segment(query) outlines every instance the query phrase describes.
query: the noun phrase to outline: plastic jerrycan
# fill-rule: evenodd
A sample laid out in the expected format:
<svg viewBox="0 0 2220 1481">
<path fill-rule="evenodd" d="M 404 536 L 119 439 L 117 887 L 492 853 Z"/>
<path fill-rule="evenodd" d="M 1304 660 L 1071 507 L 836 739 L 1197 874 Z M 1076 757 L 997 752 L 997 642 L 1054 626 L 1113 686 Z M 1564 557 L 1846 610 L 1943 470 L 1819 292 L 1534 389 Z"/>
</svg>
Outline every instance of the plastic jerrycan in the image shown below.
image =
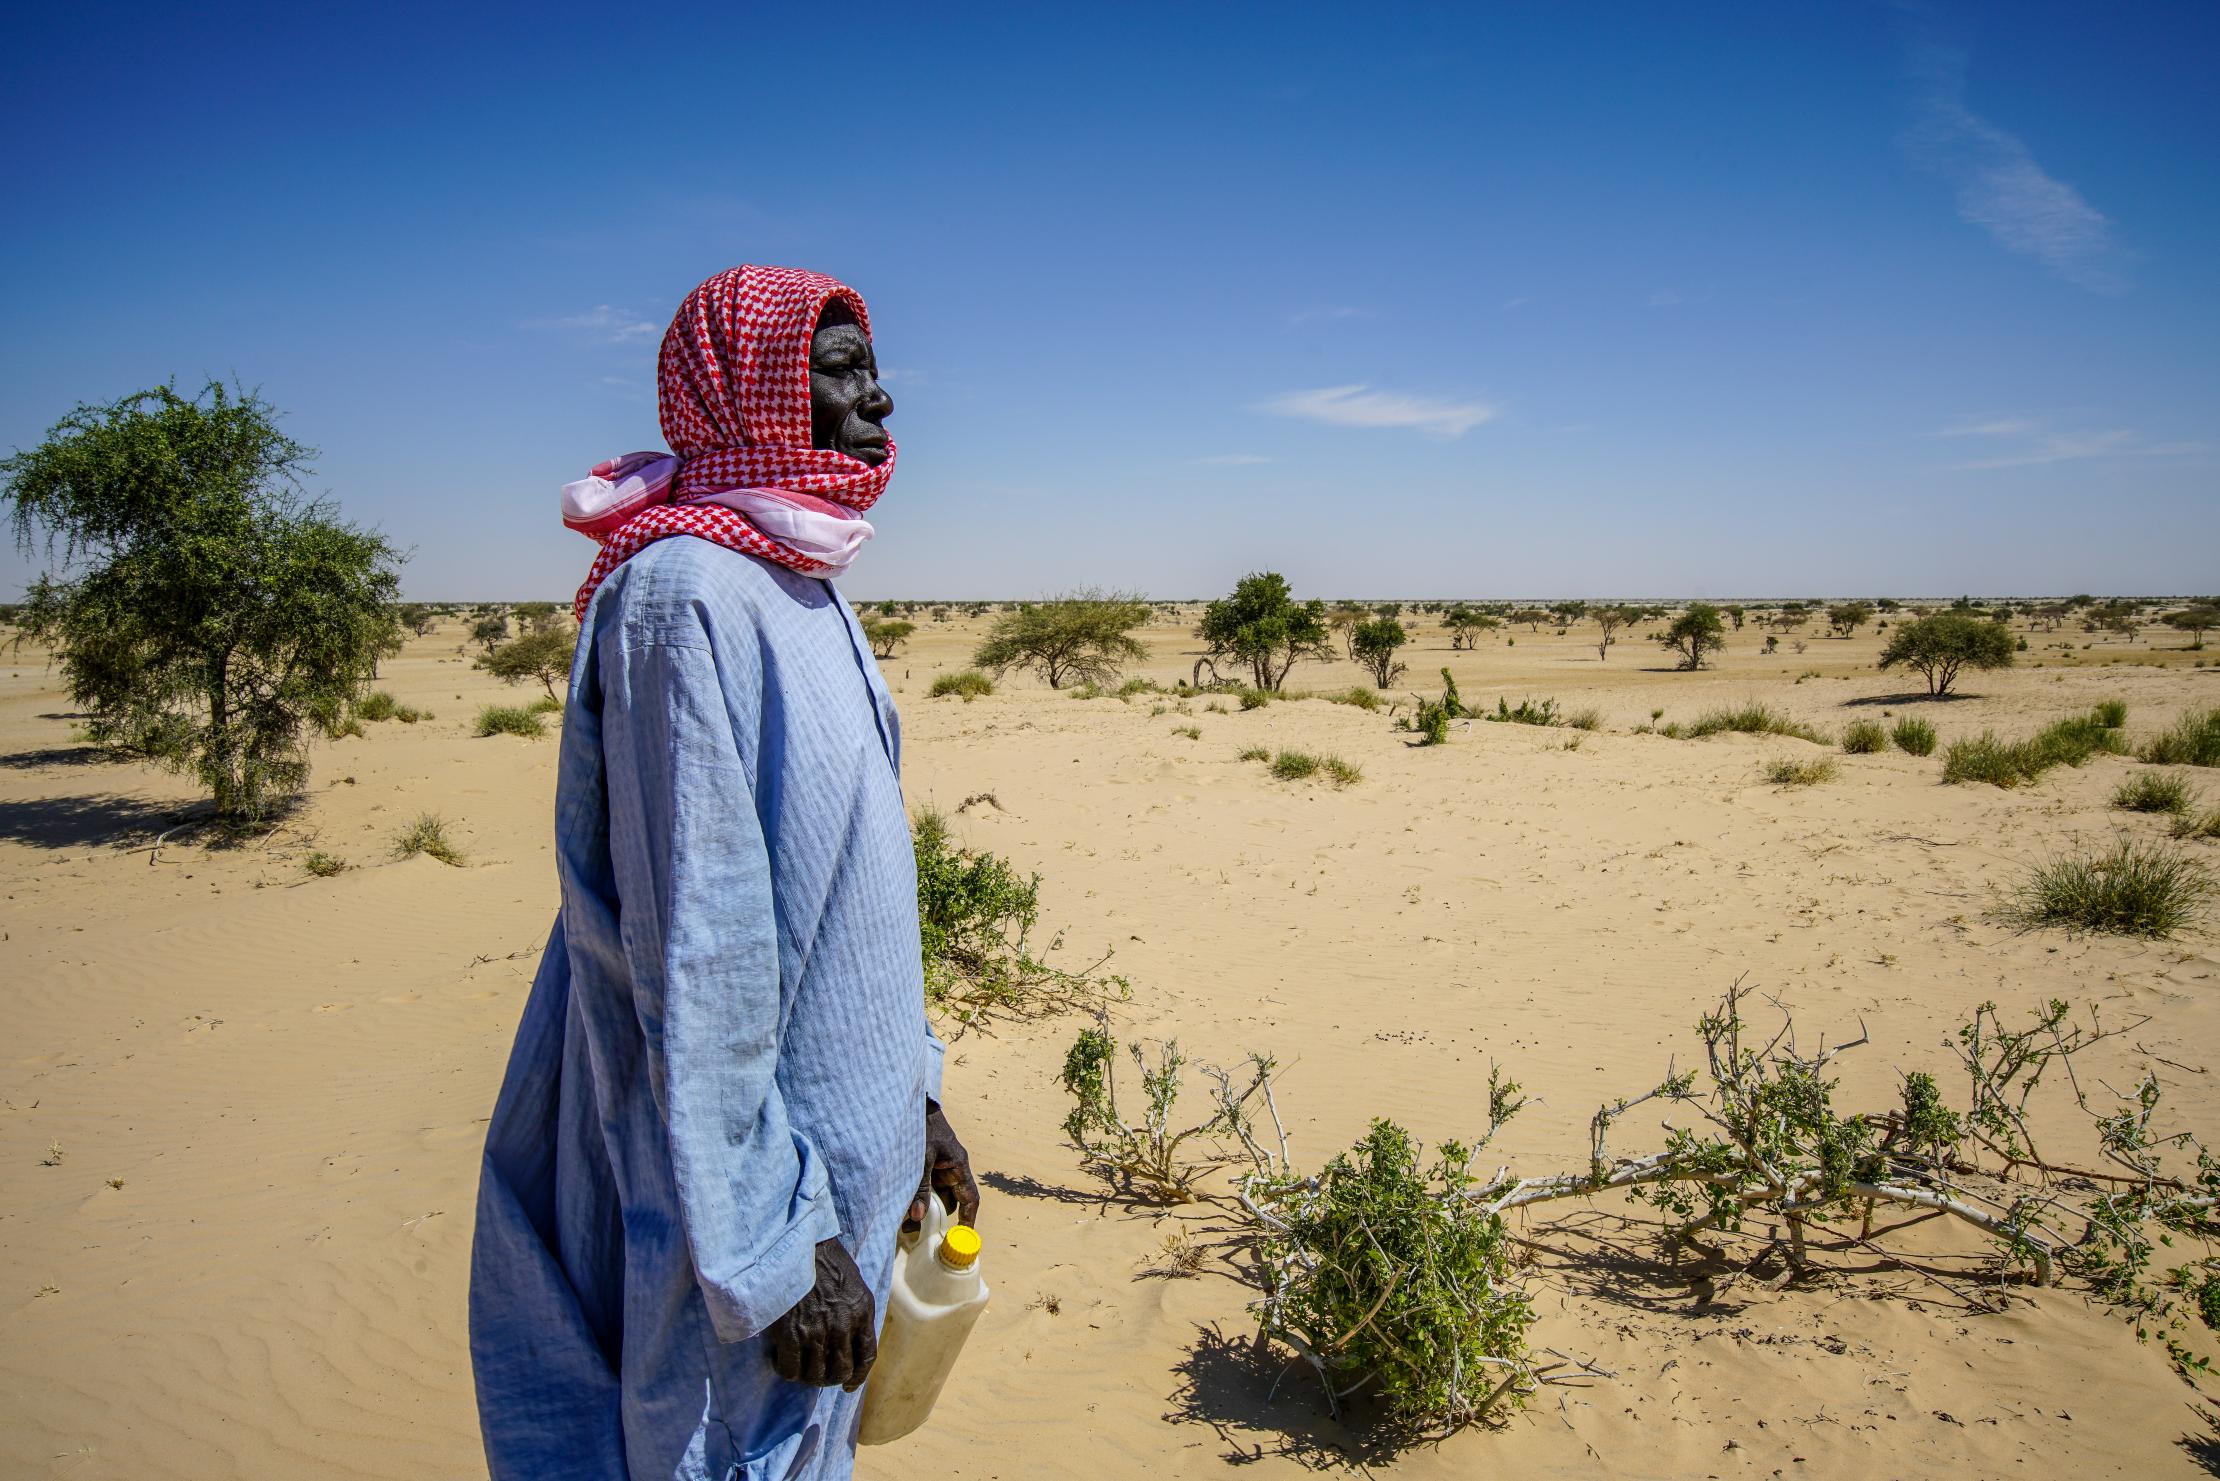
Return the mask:
<svg viewBox="0 0 2220 1481">
<path fill-rule="evenodd" d="M 917 1236 L 901 1236 L 875 1362 L 865 1387 L 858 1438 L 861 1444 L 884 1444 L 918 1429 L 929 1415 L 965 1341 L 990 1297 L 979 1270 L 980 1238 L 971 1227 L 953 1223 L 936 1196 L 926 1198 L 927 1213 Z"/>
</svg>

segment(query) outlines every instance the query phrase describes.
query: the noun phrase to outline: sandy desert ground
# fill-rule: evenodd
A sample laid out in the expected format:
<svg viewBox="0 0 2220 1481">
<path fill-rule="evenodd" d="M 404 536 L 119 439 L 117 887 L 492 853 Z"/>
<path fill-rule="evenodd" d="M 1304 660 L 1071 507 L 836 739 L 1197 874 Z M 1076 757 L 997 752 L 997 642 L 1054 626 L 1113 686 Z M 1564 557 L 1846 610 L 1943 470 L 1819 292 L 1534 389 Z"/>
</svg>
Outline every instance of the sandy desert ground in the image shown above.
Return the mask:
<svg viewBox="0 0 2220 1481">
<path fill-rule="evenodd" d="M 961 837 L 1043 874 L 1045 915 L 1075 966 L 1110 948 L 1133 986 L 1120 1031 L 1178 1039 L 1199 1060 L 1275 1051 L 1298 1157 L 1315 1165 L 1385 1115 L 1430 1141 L 1475 1130 L 1493 1058 L 1539 1095 L 1502 1147 L 1520 1166 L 1574 1165 L 1596 1102 L 1653 1084 L 1705 1005 L 1743 973 L 1821 1027 L 1873 1036 L 1844 1066 L 1851 1099 L 1887 1097 L 1898 1066 L 1942 1065 L 1941 1039 L 1975 1003 L 2071 998 L 2150 1022 L 2096 1052 L 2105 1079 L 2154 1063 L 2184 1124 L 2220 1141 L 2220 987 L 2212 922 L 2168 943 L 2011 933 L 1983 918 L 1991 891 L 2060 845 L 2159 827 L 2106 806 L 2131 761 L 2105 757 L 2018 791 L 1940 785 L 1938 757 L 1847 756 L 1835 782 L 1784 792 L 1759 779 L 1762 761 L 1816 749 L 1786 738 L 1663 739 L 1632 727 L 1754 697 L 1829 731 L 1884 710 L 1931 715 L 1946 740 L 1991 726 L 2011 734 L 2115 696 L 2140 732 L 2220 697 L 2220 669 L 2194 667 L 2178 636 L 2029 655 L 1951 704 L 1904 704 L 1871 632 L 1764 659 L 1744 632 L 1715 672 L 1669 673 L 1654 647 L 1516 630 L 1454 655 L 1429 621 L 1410 659 L 1414 687 L 1448 663 L 1469 700 L 1547 696 L 1604 711 L 1602 733 L 1474 723 L 1441 748 L 1409 749 L 1385 716 L 1312 700 L 1224 714 L 1056 694 L 1023 677 L 973 704 L 924 697 L 933 675 L 962 665 L 984 622 L 929 623 L 886 669 L 904 705 L 911 804 L 996 796 L 957 818 Z M 152 844 L 193 793 L 181 778 L 99 759 L 73 742 L 66 698 L 36 652 L 0 662 L 0 963 L 8 1025 L 0 1061 L 0 1473 L 12 1477 L 463 1477 L 481 1474 L 465 1342 L 465 1272 L 481 1131 L 556 899 L 548 832 L 557 741 L 472 737 L 478 707 L 523 698 L 471 668 L 452 620 L 388 665 L 382 686 L 435 718 L 317 747 L 310 801 L 277 835 L 239 849 Z M 1839 1275 L 1778 1291 L 1755 1279 L 1696 1290 L 1655 1262 L 1618 1201 L 1562 1205 L 1536 1222 L 1539 1342 L 1592 1355 L 1615 1379 L 1546 1392 L 1507 1424 L 1380 1461 L 1332 1419 L 1304 1373 L 1254 1361 L 1222 1216 L 1207 1204 L 1156 1214 L 1106 1200 L 1060 1140 L 1056 1069 L 1078 1024 L 1069 1018 L 968 1033 L 951 1047 L 947 1100 L 985 1181 L 991 1308 L 930 1428 L 861 1460 L 861 1476 L 1096 1477 L 1362 1472 L 1406 1476 L 2191 1476 L 2220 1470 L 2215 1412 L 2114 1314 L 2059 1289 L 1980 1315 L 1919 1274 L 1836 1259 Z M 1354 787 L 1279 782 L 1236 754 L 1249 745 L 1333 750 L 1364 769 Z M 389 857 L 392 834 L 426 809 L 450 820 L 467 866 Z M 1185 678 L 1197 645 L 1173 622 L 1150 629 L 1150 677 Z M 1211 1252 L 1197 1276 L 1163 1274 L 1161 1246 L 1182 1231 Z M 1350 664 L 1302 666 L 1291 683 L 1325 690 L 1358 681 Z M 328 880 L 303 874 L 312 847 L 354 866 Z"/>
</svg>

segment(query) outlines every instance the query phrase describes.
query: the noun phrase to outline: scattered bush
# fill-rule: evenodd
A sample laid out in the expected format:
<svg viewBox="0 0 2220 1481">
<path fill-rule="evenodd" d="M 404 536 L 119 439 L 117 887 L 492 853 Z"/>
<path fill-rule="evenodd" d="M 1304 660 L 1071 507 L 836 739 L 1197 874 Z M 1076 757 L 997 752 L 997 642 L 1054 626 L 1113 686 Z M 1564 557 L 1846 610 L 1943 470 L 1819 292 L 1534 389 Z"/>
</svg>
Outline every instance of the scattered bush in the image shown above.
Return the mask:
<svg viewBox="0 0 2220 1481">
<path fill-rule="evenodd" d="M 1240 689 L 1237 696 L 1239 708 L 1245 712 L 1265 707 L 1271 703 L 1273 696 L 1272 691 L 1253 687 Z"/>
<path fill-rule="evenodd" d="M 1350 651 L 1355 661 L 1373 676 L 1376 688 L 1385 689 L 1405 672 L 1405 666 L 1395 660 L 1396 651 L 1408 642 L 1410 636 L 1398 620 L 1390 617 L 1379 617 L 1358 625 L 1351 634 Z"/>
<path fill-rule="evenodd" d="M 1724 627 L 1719 609 L 1713 604 L 1698 602 L 1689 605 L 1655 640 L 1678 657 L 1677 667 L 1683 670 L 1696 670 L 1704 667 L 1706 656 L 1724 649 Z"/>
<path fill-rule="evenodd" d="M 557 683 L 566 684 L 576 650 L 577 636 L 565 625 L 550 619 L 511 641 L 499 645 L 475 661 L 476 666 L 511 684 L 534 680 L 541 682 L 548 698 L 557 699 Z"/>
<path fill-rule="evenodd" d="M 1602 716 L 1600 710 L 1594 707 L 1587 707 L 1566 716 L 1562 723 L 1570 728 L 1581 731 L 1593 732 L 1602 729 Z"/>
<path fill-rule="evenodd" d="M 1923 674 L 1931 696 L 1944 697 L 1964 667 L 1987 671 L 2011 666 L 2014 650 L 2012 634 L 2002 623 L 1960 612 L 1946 612 L 1900 624 L 1893 630 L 1877 665 L 1883 671 L 1901 663 Z"/>
<path fill-rule="evenodd" d="M 2062 855 L 2036 865 L 1993 912 L 2000 920 L 2022 929 L 2053 926 L 2110 934 L 2163 938 L 2195 921 L 2212 889 L 2212 879 L 2199 862 L 2155 844 L 2122 838 L 2103 851 L 2083 850 Z"/>
<path fill-rule="evenodd" d="M 998 616 L 973 658 L 974 664 L 998 678 L 1012 668 L 1028 669 L 1056 689 L 1069 679 L 1100 686 L 1114 681 L 1126 664 L 1147 658 L 1147 649 L 1131 632 L 1148 621 L 1150 606 L 1138 596 L 1083 589 L 1068 594 L 1019 606 Z"/>
<path fill-rule="evenodd" d="M 1932 724 L 1922 719 L 1907 717 L 1898 721 L 1891 732 L 1892 741 L 1898 749 L 1910 755 L 1924 757 L 1932 754 L 1937 742 L 1936 732 Z"/>
<path fill-rule="evenodd" d="M 1199 741 L 1202 734 L 1198 726 L 1188 725 L 1187 726 L 1175 727 L 1172 734 Z"/>
<path fill-rule="evenodd" d="M 2174 726 L 2149 738 L 2139 752 L 2141 759 L 2150 763 L 2204 766 L 2220 766 L 2220 707 L 2185 712 Z"/>
<path fill-rule="evenodd" d="M 2006 788 L 2032 782 L 2054 765 L 2082 766 L 2096 754 L 2123 754 L 2128 748 L 2122 731 L 2104 724 L 2101 715 L 2094 713 L 2057 720 L 2025 741 L 2007 742 L 1987 730 L 1974 739 L 1954 741 L 1945 753 L 1943 780 L 1947 783 L 1982 782 Z"/>
<path fill-rule="evenodd" d="M 365 721 L 380 722 L 394 720 L 401 707 L 390 692 L 380 690 L 366 695 L 355 704 L 354 713 Z"/>
<path fill-rule="evenodd" d="M 1332 703 L 1351 706 L 1370 712 L 1378 712 L 1381 702 L 1376 691 L 1353 686 L 1345 690 L 1316 696 Z"/>
<path fill-rule="evenodd" d="M 2162 773 L 2140 773 L 2122 782 L 2111 797 L 2112 806 L 2126 811 L 2180 815 L 2189 813 L 2197 804 L 2197 795 L 2184 777 Z"/>
<path fill-rule="evenodd" d="M 1269 761 L 1271 753 L 1267 748 L 1255 746 L 1242 749 L 1238 754 L 1237 759 L 1244 762 L 1260 761 Z"/>
<path fill-rule="evenodd" d="M 1827 739 L 1815 730 L 1772 710 L 1762 702 L 1751 702 L 1732 708 L 1714 709 L 1704 713 L 1685 730 L 1687 738 L 1700 738 L 1722 733 L 1774 734 L 1825 744 Z"/>
<path fill-rule="evenodd" d="M 428 812 L 420 815 L 395 838 L 393 848 L 395 857 L 404 859 L 421 854 L 455 867 L 461 867 L 465 862 L 465 857 L 459 848 L 448 838 L 443 820 L 436 815 Z"/>
<path fill-rule="evenodd" d="M 1889 735 L 1878 722 L 1865 720 L 1854 721 L 1844 729 L 1840 744 L 1845 754 L 1872 754 L 1885 751 L 1889 745 Z"/>
<path fill-rule="evenodd" d="M 1068 1051 L 1060 1080 L 1076 1104 L 1062 1125 L 1067 1139 L 1081 1154 L 1083 1163 L 1103 1176 L 1121 1193 L 1160 1205 L 1192 1201 L 1196 1180 L 1228 1159 L 1214 1153 L 1193 1158 L 1181 1149 L 1194 1138 L 1221 1136 L 1230 1130 L 1230 1122 L 1243 1116 L 1248 1099 L 1263 1090 L 1273 1066 L 1269 1060 L 1255 1059 L 1249 1088 L 1235 1095 L 1227 1082 L 1211 1116 L 1175 1131 L 1169 1121 L 1180 1091 L 1184 1059 L 1175 1040 L 1163 1044 L 1152 1067 L 1139 1044 L 1127 1045 L 1144 1100 L 1139 1125 L 1129 1124 L 1116 1092 L 1117 1043 L 1110 1031 L 1107 1014 L 1097 1013 L 1097 1026 L 1082 1031 Z"/>
<path fill-rule="evenodd" d="M 476 724 L 476 733 L 480 738 L 503 734 L 537 738 L 544 734 L 543 717 L 529 708 L 487 706 L 480 711 Z"/>
<path fill-rule="evenodd" d="M 1497 710 L 1491 714 L 1482 711 L 1480 718 L 1491 722 L 1550 727 L 1561 723 L 1557 713 L 1557 704 L 1553 697 L 1537 704 L 1523 697 L 1520 705 L 1513 710 L 1500 695 Z"/>
<path fill-rule="evenodd" d="M 874 656 L 882 660 L 892 657 L 896 649 L 915 632 L 915 624 L 902 620 L 873 617 L 864 619 L 860 624 L 861 631 Z"/>
<path fill-rule="evenodd" d="M 1302 751 L 1282 750 L 1270 758 L 1269 769 L 1274 776 L 1283 780 L 1302 780 L 1322 772 L 1338 786 L 1347 786 L 1361 779 L 1361 769 L 1332 754 L 1318 755 Z"/>
<path fill-rule="evenodd" d="M 1421 746 L 1439 745 L 1446 742 L 1450 720 L 1467 717 L 1472 713 L 1463 706 L 1455 681 L 1448 668 L 1444 667 L 1440 671 L 1445 690 L 1438 700 L 1418 700 L 1412 715 L 1398 720 L 1398 727 L 1418 734 L 1420 738 L 1415 744 Z"/>
<path fill-rule="evenodd" d="M 303 868 L 309 875 L 319 878 L 333 877 L 345 871 L 348 867 L 344 860 L 322 851 L 311 851 L 303 861 Z"/>
<path fill-rule="evenodd" d="M 2092 712 L 2098 722 L 2106 728 L 2113 729 L 2122 728 L 2125 724 L 2128 712 L 2126 704 L 2119 700 L 2107 700 L 2096 705 Z"/>
<path fill-rule="evenodd" d="M 1808 786 L 1833 780 L 1837 774 L 1837 764 L 1830 756 L 1803 760 L 1780 758 L 1767 763 L 1764 770 L 1765 780 L 1777 786 Z"/>
<path fill-rule="evenodd" d="M 932 680 L 932 687 L 926 691 L 926 699 L 945 699 L 950 695 L 957 695 L 966 705 L 984 695 L 995 693 L 995 680 L 972 668 L 963 668 L 955 673 L 946 673 Z"/>
<path fill-rule="evenodd" d="M 1275 572 L 1245 575 L 1230 596 L 1208 604 L 1196 634 L 1209 644 L 1209 658 L 1230 660 L 1249 666 L 1255 689 L 1277 692 L 1295 662 L 1302 658 L 1331 658 L 1331 636 L 1325 604 L 1317 599 L 1297 603 L 1286 580 Z"/>
</svg>

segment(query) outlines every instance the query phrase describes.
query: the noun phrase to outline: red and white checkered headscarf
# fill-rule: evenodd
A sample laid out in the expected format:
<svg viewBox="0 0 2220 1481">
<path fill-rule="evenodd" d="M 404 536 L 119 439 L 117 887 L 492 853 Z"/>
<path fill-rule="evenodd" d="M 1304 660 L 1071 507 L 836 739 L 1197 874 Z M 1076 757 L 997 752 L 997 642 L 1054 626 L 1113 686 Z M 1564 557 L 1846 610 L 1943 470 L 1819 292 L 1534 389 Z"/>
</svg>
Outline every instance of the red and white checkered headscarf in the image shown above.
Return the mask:
<svg viewBox="0 0 2220 1481">
<path fill-rule="evenodd" d="M 788 268 L 744 264 L 710 278 L 685 297 L 662 342 L 657 371 L 662 434 L 680 463 L 667 497 L 609 528 L 587 530 L 604 543 L 576 597 L 575 614 L 582 620 L 595 588 L 622 562 L 652 542 L 681 533 L 703 538 L 813 575 L 831 568 L 766 533 L 737 509 L 692 502 L 732 490 L 768 490 L 786 493 L 798 507 L 855 517 L 875 504 L 893 474 L 896 448 L 890 439 L 885 460 L 875 468 L 838 451 L 812 447 L 809 364 L 812 336 L 827 304 L 845 304 L 866 336 L 870 334 L 868 310 L 856 291 L 832 277 Z"/>
</svg>

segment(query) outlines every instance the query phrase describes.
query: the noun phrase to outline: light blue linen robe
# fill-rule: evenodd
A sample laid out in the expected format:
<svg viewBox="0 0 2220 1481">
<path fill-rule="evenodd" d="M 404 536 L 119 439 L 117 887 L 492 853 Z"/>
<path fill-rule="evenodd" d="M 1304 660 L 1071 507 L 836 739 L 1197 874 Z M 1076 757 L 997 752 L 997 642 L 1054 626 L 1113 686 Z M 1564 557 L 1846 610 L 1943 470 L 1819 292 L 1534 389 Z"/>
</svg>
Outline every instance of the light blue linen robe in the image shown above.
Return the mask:
<svg viewBox="0 0 2220 1481">
<path fill-rule="evenodd" d="M 483 1435 L 493 1478 L 837 1478 L 849 1475 L 861 1395 L 783 1382 L 771 1370 L 762 1331 L 814 1287 L 814 1245 L 837 1234 L 884 1306 L 896 1232 L 922 1173 L 924 1100 L 938 1094 L 940 1051 L 924 1018 L 913 853 L 899 787 L 898 716 L 855 621 L 831 585 L 691 537 L 670 537 L 639 552 L 599 587 L 582 627 L 564 724 L 555 818 L 562 904 L 525 1010 L 486 1141 L 473 1253 L 469 1328 Z"/>
</svg>

